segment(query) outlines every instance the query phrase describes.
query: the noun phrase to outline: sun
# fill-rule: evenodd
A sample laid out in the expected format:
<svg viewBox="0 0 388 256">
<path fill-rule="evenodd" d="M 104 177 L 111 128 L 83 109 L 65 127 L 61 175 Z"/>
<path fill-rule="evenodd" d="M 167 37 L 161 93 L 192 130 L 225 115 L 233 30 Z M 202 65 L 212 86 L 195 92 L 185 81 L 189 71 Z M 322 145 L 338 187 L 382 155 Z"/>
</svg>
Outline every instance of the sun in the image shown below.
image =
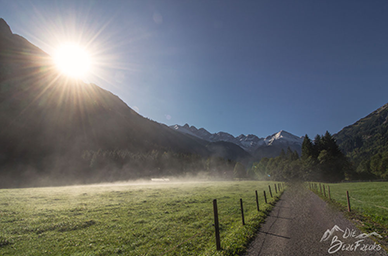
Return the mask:
<svg viewBox="0 0 388 256">
<path fill-rule="evenodd" d="M 58 47 L 54 55 L 54 60 L 56 65 L 60 72 L 68 76 L 75 78 L 85 78 L 90 71 L 91 60 L 89 55 L 85 49 L 78 45 L 73 43 L 68 43 L 62 45 Z"/>
</svg>

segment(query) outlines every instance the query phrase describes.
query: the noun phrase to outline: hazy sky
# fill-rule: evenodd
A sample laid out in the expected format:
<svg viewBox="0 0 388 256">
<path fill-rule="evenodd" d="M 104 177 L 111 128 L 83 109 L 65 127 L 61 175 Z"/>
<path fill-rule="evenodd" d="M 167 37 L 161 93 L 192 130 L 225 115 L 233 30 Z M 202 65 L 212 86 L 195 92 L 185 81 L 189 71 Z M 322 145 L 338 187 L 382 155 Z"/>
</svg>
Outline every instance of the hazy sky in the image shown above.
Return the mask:
<svg viewBox="0 0 388 256">
<path fill-rule="evenodd" d="M 388 1 L 322 0 L 215 1 L 211 0 L 177 1 L 33 1 L 0 1 L 0 16 L 6 20 L 13 32 L 22 36 L 51 55 L 60 42 L 75 41 L 85 46 L 93 57 L 94 67 L 88 80 L 116 94 L 131 107 L 144 116 L 167 125 L 188 123 L 198 128 L 203 127 L 212 132 L 225 131 L 237 136 L 241 134 L 254 134 L 262 138 L 283 129 L 299 136 L 307 134 L 311 137 L 328 131 L 334 134 L 388 102 Z"/>
</svg>

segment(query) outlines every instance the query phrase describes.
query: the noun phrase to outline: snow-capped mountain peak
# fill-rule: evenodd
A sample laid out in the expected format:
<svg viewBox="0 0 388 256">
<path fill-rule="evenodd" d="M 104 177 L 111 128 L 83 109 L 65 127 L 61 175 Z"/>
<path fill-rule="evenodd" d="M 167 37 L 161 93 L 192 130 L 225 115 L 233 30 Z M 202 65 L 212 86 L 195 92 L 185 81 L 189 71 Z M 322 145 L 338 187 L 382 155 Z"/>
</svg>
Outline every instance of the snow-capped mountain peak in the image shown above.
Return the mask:
<svg viewBox="0 0 388 256">
<path fill-rule="evenodd" d="M 276 142 L 277 143 L 284 143 L 299 144 L 301 145 L 303 141 L 304 137 L 299 137 L 292 134 L 286 131 L 283 130 L 279 131 L 279 132 L 265 138 L 264 140 L 267 145 L 271 145 Z"/>
</svg>

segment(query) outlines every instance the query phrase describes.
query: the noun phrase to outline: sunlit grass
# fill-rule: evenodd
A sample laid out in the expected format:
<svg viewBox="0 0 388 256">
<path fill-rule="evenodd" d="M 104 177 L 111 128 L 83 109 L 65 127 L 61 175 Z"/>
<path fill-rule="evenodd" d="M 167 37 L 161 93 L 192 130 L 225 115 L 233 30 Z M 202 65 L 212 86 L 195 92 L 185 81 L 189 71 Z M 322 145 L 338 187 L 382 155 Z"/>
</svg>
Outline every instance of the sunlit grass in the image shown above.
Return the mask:
<svg viewBox="0 0 388 256">
<path fill-rule="evenodd" d="M 330 184 L 331 193 L 331 197 L 343 205 L 347 206 L 346 191 L 349 191 L 351 209 L 359 211 L 361 213 L 371 217 L 375 221 L 384 225 L 388 227 L 388 182 L 359 182 L 357 183 L 348 183 Z"/>
<path fill-rule="evenodd" d="M 271 205 L 265 205 L 262 191 L 266 190 L 268 195 L 268 186 L 272 182 L 261 182 L 246 181 L 242 182 L 170 183 L 162 184 L 87 186 L 44 188 L 14 189 L 0 190 L 0 255 L 113 255 L 117 254 L 130 255 L 193 255 L 211 255 L 216 253 L 213 222 L 213 199 L 218 199 L 218 204 L 222 250 L 219 254 L 232 254 L 242 249 L 265 217 L 265 212 L 257 213 L 254 190 L 258 190 L 261 210 L 269 209 Z M 246 226 L 241 226 L 240 197 L 244 200 Z"/>
</svg>

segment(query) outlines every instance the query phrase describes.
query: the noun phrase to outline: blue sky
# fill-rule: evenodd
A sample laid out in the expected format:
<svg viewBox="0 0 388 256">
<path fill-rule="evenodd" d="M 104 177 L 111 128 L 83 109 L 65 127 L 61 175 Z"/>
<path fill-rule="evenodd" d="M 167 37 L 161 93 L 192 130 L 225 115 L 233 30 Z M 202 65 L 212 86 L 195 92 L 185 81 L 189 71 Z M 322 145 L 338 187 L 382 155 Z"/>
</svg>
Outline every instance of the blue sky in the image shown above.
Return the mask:
<svg viewBox="0 0 388 256">
<path fill-rule="evenodd" d="M 334 134 L 388 102 L 388 2 L 383 0 L 369 1 L 345 0 L 267 1 L 207 1 L 203 0 L 187 1 L 23 1 L 0 1 L 0 16 L 6 20 L 12 30 L 50 54 L 61 41 L 76 41 L 86 47 L 93 56 L 94 68 L 88 80 L 116 94 L 131 107 L 144 116 L 167 125 L 188 123 L 212 132 L 225 131 L 237 136 L 241 134 L 254 134 L 262 138 L 283 129 L 299 136 L 307 134 L 311 137 L 328 131 Z"/>
</svg>

